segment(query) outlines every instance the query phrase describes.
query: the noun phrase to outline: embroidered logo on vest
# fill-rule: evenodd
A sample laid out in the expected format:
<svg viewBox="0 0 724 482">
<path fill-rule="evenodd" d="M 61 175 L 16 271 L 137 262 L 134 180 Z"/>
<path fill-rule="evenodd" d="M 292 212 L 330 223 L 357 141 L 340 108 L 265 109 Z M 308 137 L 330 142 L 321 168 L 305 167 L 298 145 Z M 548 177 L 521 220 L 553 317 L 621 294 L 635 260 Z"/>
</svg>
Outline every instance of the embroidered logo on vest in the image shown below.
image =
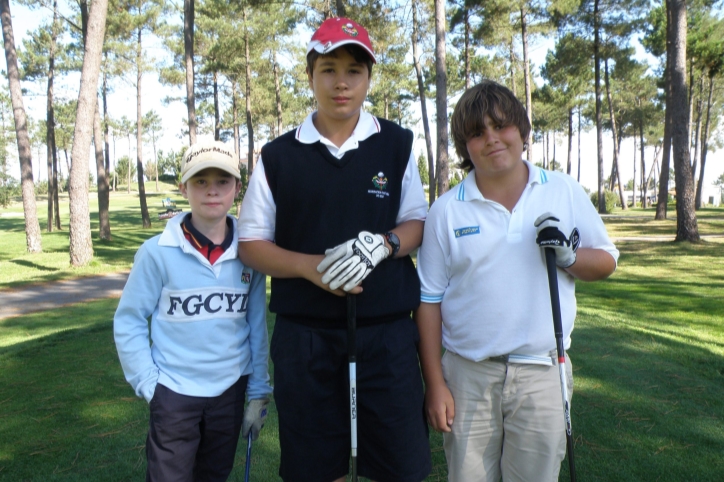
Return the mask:
<svg viewBox="0 0 724 482">
<path fill-rule="evenodd" d="M 249 284 L 251 280 L 251 273 L 245 268 L 242 273 L 241 278 L 242 283 L 245 284 Z"/>
<path fill-rule="evenodd" d="M 381 198 L 388 197 L 389 193 L 386 190 L 388 183 L 388 179 L 381 170 L 377 175 L 372 178 L 372 184 L 377 189 L 371 190 L 373 189 L 368 190 L 368 194 L 374 194 L 376 197 Z"/>
</svg>

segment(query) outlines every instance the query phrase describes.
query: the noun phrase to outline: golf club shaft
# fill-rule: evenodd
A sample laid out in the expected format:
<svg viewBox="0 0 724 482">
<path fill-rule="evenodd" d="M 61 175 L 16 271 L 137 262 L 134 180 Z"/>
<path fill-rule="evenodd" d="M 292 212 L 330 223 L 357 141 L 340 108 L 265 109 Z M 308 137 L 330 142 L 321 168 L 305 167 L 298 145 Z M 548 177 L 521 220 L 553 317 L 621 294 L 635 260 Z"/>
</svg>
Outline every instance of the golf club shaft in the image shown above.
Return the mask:
<svg viewBox="0 0 724 482">
<path fill-rule="evenodd" d="M 246 455 L 245 472 L 245 476 L 244 481 L 249 482 L 250 474 L 250 469 L 251 461 L 250 463 L 251 455 L 252 439 L 252 435 L 251 430 L 248 435 L 248 442 Z"/>
<path fill-rule="evenodd" d="M 349 377 L 350 399 L 351 458 L 352 472 L 352 481 L 357 482 L 357 397 L 356 374 L 356 295 L 346 294 L 347 303 L 348 343 Z"/>
<path fill-rule="evenodd" d="M 565 364 L 565 354 L 563 342 L 563 334 L 556 262 L 556 254 L 554 248 L 544 248 L 545 254 L 550 294 L 559 370 L 564 416 L 568 457 L 569 463 L 570 477 L 572 482 L 576 480 L 571 422 L 566 373 Z"/>
</svg>

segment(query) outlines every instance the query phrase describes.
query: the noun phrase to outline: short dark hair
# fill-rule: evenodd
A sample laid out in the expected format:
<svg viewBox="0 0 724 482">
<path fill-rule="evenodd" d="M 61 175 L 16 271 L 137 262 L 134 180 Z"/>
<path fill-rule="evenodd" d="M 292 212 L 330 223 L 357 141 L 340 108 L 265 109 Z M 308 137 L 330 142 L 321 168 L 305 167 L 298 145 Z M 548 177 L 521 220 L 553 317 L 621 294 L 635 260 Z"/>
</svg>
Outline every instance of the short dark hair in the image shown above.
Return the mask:
<svg viewBox="0 0 724 482">
<path fill-rule="evenodd" d="M 451 117 L 451 133 L 456 152 L 461 159 L 460 167 L 469 173 L 474 167 L 467 150 L 467 141 L 474 135 L 484 131 L 484 119 L 487 114 L 497 125 L 504 127 L 514 125 L 518 128 L 522 140 L 526 145 L 531 129 L 531 125 L 525 107 L 509 89 L 499 83 L 489 80 L 483 80 L 482 82 L 468 89 L 460 98 Z"/>
<path fill-rule="evenodd" d="M 360 46 L 353 44 L 349 44 L 339 47 L 345 49 L 355 60 L 355 61 L 366 65 L 368 69 L 368 76 L 371 77 L 372 71 L 373 61 L 368 52 Z M 329 56 L 332 57 L 336 57 L 336 51 L 339 49 L 335 49 L 328 53 L 324 54 L 320 53 L 315 50 L 310 51 L 307 55 L 307 71 L 312 76 L 315 63 L 321 57 Z"/>
</svg>

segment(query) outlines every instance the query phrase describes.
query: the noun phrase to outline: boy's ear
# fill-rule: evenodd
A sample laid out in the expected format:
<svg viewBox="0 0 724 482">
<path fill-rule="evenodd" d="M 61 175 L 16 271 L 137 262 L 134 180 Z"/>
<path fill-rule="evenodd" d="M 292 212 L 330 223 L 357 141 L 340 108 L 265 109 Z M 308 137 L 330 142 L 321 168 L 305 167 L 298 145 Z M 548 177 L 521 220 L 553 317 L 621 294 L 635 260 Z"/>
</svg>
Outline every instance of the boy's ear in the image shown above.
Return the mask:
<svg viewBox="0 0 724 482">
<path fill-rule="evenodd" d="M 242 186 L 242 184 L 241 180 L 237 179 L 236 180 L 236 184 L 235 193 L 234 197 L 236 198 L 239 194 Z"/>
<path fill-rule="evenodd" d="M 183 197 L 187 199 L 187 194 L 186 187 L 185 183 L 179 183 L 179 190 L 181 193 Z"/>
<path fill-rule="evenodd" d="M 308 79 L 310 89 L 313 89 L 313 75 L 312 70 L 311 72 L 307 66 L 306 71 L 306 72 Z"/>
</svg>

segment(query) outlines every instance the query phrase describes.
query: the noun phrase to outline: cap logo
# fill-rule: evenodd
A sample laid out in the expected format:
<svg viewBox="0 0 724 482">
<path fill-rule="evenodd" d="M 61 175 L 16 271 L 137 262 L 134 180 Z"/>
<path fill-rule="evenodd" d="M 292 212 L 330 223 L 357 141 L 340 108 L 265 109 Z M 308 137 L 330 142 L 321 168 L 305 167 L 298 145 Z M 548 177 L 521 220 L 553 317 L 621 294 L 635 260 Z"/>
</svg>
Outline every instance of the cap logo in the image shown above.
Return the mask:
<svg viewBox="0 0 724 482">
<path fill-rule="evenodd" d="M 194 158 L 204 153 L 209 152 L 216 152 L 227 156 L 233 158 L 232 154 L 228 151 L 221 149 L 217 147 L 203 147 L 205 148 L 200 148 L 194 152 L 190 153 L 187 159 L 187 164 L 191 163 Z"/>
<path fill-rule="evenodd" d="M 354 26 L 353 24 L 349 23 L 346 24 L 342 26 L 342 31 L 348 35 L 352 37 L 357 37 L 359 34 L 357 30 Z"/>
</svg>

